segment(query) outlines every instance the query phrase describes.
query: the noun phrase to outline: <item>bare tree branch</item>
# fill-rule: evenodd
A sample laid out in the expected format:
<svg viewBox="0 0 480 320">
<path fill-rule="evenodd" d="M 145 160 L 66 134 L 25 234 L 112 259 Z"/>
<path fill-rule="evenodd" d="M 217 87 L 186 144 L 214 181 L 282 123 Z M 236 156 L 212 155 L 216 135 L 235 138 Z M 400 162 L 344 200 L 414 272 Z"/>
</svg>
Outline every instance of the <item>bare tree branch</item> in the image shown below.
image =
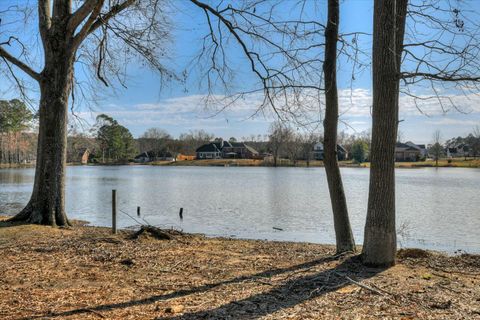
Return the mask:
<svg viewBox="0 0 480 320">
<path fill-rule="evenodd" d="M 35 71 L 29 66 L 23 62 L 14 57 L 9 53 L 1 46 L 6 45 L 10 45 L 11 40 L 12 40 L 16 39 L 14 37 L 10 37 L 8 41 L 1 43 L 0 44 L 0 56 L 4 58 L 16 66 L 27 74 L 34 79 L 38 81 L 40 80 L 41 76 L 40 74 Z"/>
<path fill-rule="evenodd" d="M 89 14 L 92 14 L 92 12 L 99 2 L 99 0 L 86 0 L 73 14 L 70 18 L 68 24 L 68 29 L 73 33 L 76 28 L 80 25 Z M 45 2 L 49 2 L 48 0 Z"/>
<path fill-rule="evenodd" d="M 82 27 L 80 31 L 74 36 L 73 42 L 73 46 L 74 48 L 78 48 L 78 47 L 88 35 L 89 34 L 89 30 L 100 14 L 101 11 L 105 0 L 97 0 L 89 17 Z"/>
<path fill-rule="evenodd" d="M 39 0 L 38 8 L 39 20 L 39 31 L 43 42 L 44 41 L 45 42 L 47 38 L 47 34 L 51 26 L 50 0 Z"/>
</svg>

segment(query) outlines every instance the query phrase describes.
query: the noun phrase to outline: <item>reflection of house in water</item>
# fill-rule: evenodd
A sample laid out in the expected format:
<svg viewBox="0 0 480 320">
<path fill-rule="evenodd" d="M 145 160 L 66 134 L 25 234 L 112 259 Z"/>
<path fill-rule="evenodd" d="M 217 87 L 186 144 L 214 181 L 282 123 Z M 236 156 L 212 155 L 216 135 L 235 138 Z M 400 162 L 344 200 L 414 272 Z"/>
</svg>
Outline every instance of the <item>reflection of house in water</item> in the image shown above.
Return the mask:
<svg viewBox="0 0 480 320">
<path fill-rule="evenodd" d="M 324 148 L 323 143 L 319 142 L 314 145 L 314 146 L 312 154 L 313 154 L 313 159 L 318 160 L 323 160 L 324 158 Z M 337 145 L 337 156 L 339 161 L 346 160 L 348 157 L 348 153 L 344 147 L 338 144 Z"/>
</svg>

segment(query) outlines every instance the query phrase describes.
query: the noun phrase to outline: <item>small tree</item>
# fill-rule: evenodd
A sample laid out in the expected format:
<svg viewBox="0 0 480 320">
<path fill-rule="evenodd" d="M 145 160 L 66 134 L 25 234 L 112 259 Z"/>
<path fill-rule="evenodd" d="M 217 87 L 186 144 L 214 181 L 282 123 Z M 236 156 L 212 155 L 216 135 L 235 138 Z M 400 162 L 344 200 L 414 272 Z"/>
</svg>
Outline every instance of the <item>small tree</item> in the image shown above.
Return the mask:
<svg viewBox="0 0 480 320">
<path fill-rule="evenodd" d="M 306 164 L 308 168 L 312 159 L 313 154 L 313 150 L 316 143 L 323 140 L 324 139 L 317 134 L 313 133 L 306 133 L 302 135 L 301 136 L 301 149 L 302 157 L 306 160 Z"/>
<path fill-rule="evenodd" d="M 280 121 L 275 121 L 277 122 L 272 123 L 270 127 L 269 141 L 269 145 L 273 155 L 274 167 L 277 167 L 277 162 L 280 155 L 286 148 L 288 141 L 292 135 L 292 129 L 288 126 Z"/>
<path fill-rule="evenodd" d="M 368 151 L 368 144 L 364 141 L 360 140 L 356 140 L 352 146 L 352 150 L 351 152 L 353 160 L 358 163 L 361 163 L 365 161 L 367 157 Z"/>
<path fill-rule="evenodd" d="M 438 162 L 440 158 L 444 155 L 444 151 L 443 147 L 441 143 L 441 132 L 438 130 L 436 130 L 433 135 L 433 142 L 429 152 L 433 157 L 434 158 L 436 167 L 438 167 Z"/>
</svg>

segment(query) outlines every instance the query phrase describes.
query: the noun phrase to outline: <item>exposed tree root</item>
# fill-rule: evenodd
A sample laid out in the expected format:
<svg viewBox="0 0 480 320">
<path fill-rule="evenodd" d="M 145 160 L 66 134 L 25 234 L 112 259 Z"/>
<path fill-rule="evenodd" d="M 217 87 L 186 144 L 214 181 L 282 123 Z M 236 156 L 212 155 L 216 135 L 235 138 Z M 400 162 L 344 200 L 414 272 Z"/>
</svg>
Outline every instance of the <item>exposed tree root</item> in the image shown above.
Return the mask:
<svg viewBox="0 0 480 320">
<path fill-rule="evenodd" d="M 47 225 L 55 227 L 67 227 L 71 226 L 71 224 L 66 216 L 64 212 L 58 213 L 52 210 L 45 210 L 35 209 L 30 202 L 22 211 L 8 220 L 12 222 L 22 222 L 28 224 L 34 224 Z"/>
</svg>

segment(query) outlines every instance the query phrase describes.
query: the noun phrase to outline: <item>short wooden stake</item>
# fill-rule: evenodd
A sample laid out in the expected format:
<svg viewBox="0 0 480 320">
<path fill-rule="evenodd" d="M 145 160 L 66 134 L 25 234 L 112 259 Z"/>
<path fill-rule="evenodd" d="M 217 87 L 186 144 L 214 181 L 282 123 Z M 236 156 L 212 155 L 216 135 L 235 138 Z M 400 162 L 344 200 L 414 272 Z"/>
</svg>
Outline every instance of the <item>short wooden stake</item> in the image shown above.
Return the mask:
<svg viewBox="0 0 480 320">
<path fill-rule="evenodd" d="M 183 208 L 180 208 L 179 215 L 180 219 L 183 219 Z"/>
<path fill-rule="evenodd" d="M 115 234 L 117 233 L 117 197 L 116 190 L 112 190 L 112 233 Z"/>
</svg>

